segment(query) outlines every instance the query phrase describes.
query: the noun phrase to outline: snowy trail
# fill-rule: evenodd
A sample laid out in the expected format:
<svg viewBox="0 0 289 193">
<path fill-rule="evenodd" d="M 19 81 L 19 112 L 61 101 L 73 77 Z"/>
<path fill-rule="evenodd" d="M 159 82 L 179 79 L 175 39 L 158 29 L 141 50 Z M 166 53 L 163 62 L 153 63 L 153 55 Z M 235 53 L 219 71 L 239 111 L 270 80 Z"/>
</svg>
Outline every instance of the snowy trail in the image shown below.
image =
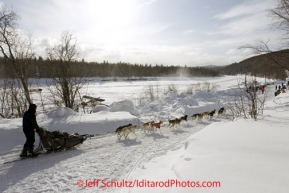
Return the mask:
<svg viewBox="0 0 289 193">
<path fill-rule="evenodd" d="M 30 159 L 8 164 L 1 163 L 0 168 L 0 174 L 1 192 L 63 192 L 67 191 L 72 192 L 78 192 L 84 190 L 87 192 L 94 192 L 98 191 L 105 192 L 120 192 L 121 188 L 106 188 L 94 187 L 80 188 L 76 183 L 81 179 L 85 184 L 85 180 L 92 181 L 95 179 L 103 179 L 106 181 L 119 181 L 128 179 L 131 172 L 137 167 L 141 167 L 142 163 L 151 160 L 151 159 L 165 154 L 170 150 L 176 150 L 183 146 L 184 140 L 193 134 L 199 131 L 207 125 L 215 121 L 221 121 L 219 119 L 207 120 L 200 123 L 195 123 L 190 121 L 188 126 L 186 123 L 182 124 L 181 130 L 172 131 L 164 125 L 161 128 L 163 136 L 158 133 L 150 134 L 145 134 L 138 129 L 136 139 L 134 135 L 129 135 L 129 139 L 123 140 L 117 140 L 116 134 L 108 134 L 104 137 L 88 139 L 82 145 L 76 149 L 47 155 L 34 159 Z M 6 155 L 0 157 L 0 160 L 5 160 L 9 156 L 17 156 L 19 152 Z"/>
</svg>

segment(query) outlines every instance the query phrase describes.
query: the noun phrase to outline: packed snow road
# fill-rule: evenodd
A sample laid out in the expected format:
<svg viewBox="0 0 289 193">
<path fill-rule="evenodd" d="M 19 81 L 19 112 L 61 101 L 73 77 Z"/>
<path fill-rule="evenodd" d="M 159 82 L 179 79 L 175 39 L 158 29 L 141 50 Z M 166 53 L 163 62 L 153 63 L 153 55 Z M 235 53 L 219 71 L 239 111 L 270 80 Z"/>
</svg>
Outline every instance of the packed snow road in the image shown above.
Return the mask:
<svg viewBox="0 0 289 193">
<path fill-rule="evenodd" d="M 75 149 L 41 156 L 12 163 L 3 164 L 2 160 L 7 160 L 18 156 L 19 152 L 11 152 L 10 154 L 1 156 L 1 165 L 0 169 L 1 173 L 0 179 L 1 183 L 1 192 L 77 192 L 81 191 L 92 192 L 120 192 L 122 188 L 108 188 L 98 187 L 91 185 L 93 187 L 82 187 L 88 182 L 98 179 L 109 181 L 118 181 L 130 179 L 130 173 L 137 167 L 142 167 L 142 163 L 164 154 L 169 151 L 176 150 L 183 146 L 184 140 L 193 134 L 199 131 L 207 125 L 215 121 L 220 121 L 220 119 L 213 119 L 209 121 L 206 120 L 200 123 L 189 121 L 188 124 L 182 123 L 181 130 L 171 130 L 164 124 L 161 128 L 162 135 L 158 131 L 153 134 L 146 134 L 139 130 L 136 131 L 137 137 L 132 134 L 129 135 L 129 139 L 124 139 L 118 140 L 115 133 L 111 133 L 98 137 L 87 139 L 82 145 Z"/>
</svg>

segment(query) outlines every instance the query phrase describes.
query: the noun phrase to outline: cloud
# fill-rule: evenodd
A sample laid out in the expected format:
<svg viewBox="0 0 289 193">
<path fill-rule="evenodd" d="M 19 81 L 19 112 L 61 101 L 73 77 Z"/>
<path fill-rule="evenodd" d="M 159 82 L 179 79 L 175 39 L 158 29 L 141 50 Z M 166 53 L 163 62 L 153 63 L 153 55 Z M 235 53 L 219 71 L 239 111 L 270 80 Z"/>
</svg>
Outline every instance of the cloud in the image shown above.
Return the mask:
<svg viewBox="0 0 289 193">
<path fill-rule="evenodd" d="M 275 1 L 273 0 L 249 0 L 251 1 L 246 1 L 242 4 L 238 5 L 223 13 L 219 13 L 213 17 L 221 20 L 230 19 L 242 16 L 255 14 L 261 12 L 265 11 L 263 10 L 271 9 Z"/>
<path fill-rule="evenodd" d="M 184 35 L 191 34 L 195 32 L 195 30 L 191 29 L 192 30 L 187 30 L 183 32 Z"/>
<path fill-rule="evenodd" d="M 272 22 L 268 16 L 267 10 L 272 8 L 272 3 L 273 5 L 274 0 L 262 0 L 264 1 L 256 0 L 251 1 L 246 1 L 242 4 L 240 4 L 230 9 L 225 12 L 217 14 L 213 18 L 220 20 L 219 24 L 219 29 L 213 32 L 212 31 L 207 33 L 209 35 L 221 35 L 219 34 L 234 36 L 238 36 L 259 35 L 268 31 Z"/>
<path fill-rule="evenodd" d="M 264 14 L 254 14 L 256 15 L 252 15 L 235 20 L 224 25 L 220 27 L 221 29 L 220 33 L 227 35 L 240 35 L 249 34 L 253 32 L 260 31 L 265 29 L 268 28 L 270 23 L 268 22 L 268 18 L 264 17 Z"/>
<path fill-rule="evenodd" d="M 53 46 L 56 41 L 57 40 L 54 40 L 50 37 L 45 37 L 41 38 L 39 37 L 34 39 L 34 43 L 36 46 L 45 47 L 49 47 Z"/>
<path fill-rule="evenodd" d="M 230 49 L 225 53 L 228 55 L 235 55 L 239 53 L 240 51 L 241 50 L 234 49 Z"/>
<path fill-rule="evenodd" d="M 144 36 L 148 36 L 152 35 L 157 34 L 168 29 L 173 26 L 173 24 L 167 23 L 154 23 L 146 25 L 138 26 L 133 30 L 137 30 L 139 34 L 146 35 Z"/>
<path fill-rule="evenodd" d="M 236 49 L 245 44 L 250 44 L 257 37 L 268 39 L 276 36 L 277 32 L 271 33 L 268 27 L 269 20 L 264 10 L 272 8 L 273 0 L 244 0 L 242 4 L 236 5 L 237 0 L 229 4 L 234 6 L 221 13 L 215 14 L 219 7 L 214 5 L 222 3 L 211 3 L 209 9 L 203 1 L 184 1 L 137 0 L 85 0 L 81 1 L 75 0 L 52 0 L 48 1 L 12 0 L 4 0 L 3 2 L 13 3 L 16 11 L 21 15 L 20 26 L 25 29 L 33 30 L 33 34 L 37 55 L 45 56 L 45 48 L 50 46 L 59 40 L 61 34 L 64 30 L 68 30 L 76 35 L 81 59 L 92 62 L 102 62 L 106 60 L 113 62 L 146 63 L 153 64 L 198 66 L 205 65 L 223 65 L 243 59 L 244 55 Z"/>
<path fill-rule="evenodd" d="M 195 56 L 201 54 L 202 49 L 197 47 L 196 48 L 192 48 L 188 50 L 186 54 L 190 56 Z"/>
<path fill-rule="evenodd" d="M 146 0 L 144 4 L 147 5 L 149 5 L 157 1 L 158 0 Z"/>
</svg>

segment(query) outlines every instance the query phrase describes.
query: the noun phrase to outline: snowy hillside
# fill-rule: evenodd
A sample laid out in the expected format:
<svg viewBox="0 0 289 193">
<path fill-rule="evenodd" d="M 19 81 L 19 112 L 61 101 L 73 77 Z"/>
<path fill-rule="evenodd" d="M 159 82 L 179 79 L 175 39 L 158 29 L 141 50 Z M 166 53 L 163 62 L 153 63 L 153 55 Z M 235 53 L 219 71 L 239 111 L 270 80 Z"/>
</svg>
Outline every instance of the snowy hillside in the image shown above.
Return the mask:
<svg viewBox="0 0 289 193">
<path fill-rule="evenodd" d="M 130 82 L 102 83 L 96 80 L 86 89 L 88 93 L 101 93 L 100 97 L 105 98 L 107 106 L 96 107 L 91 114 L 76 113 L 66 108 L 53 109 L 47 114 L 38 114 L 37 119 L 39 125 L 51 131 L 56 130 L 82 134 L 92 134 L 97 136 L 88 139 L 75 149 L 55 153 L 11 163 L 4 163 L 18 157 L 25 140 L 21 127 L 22 119 L 0 119 L 0 192 L 156 192 L 223 192 L 227 193 L 236 192 L 289 192 L 289 186 L 286 180 L 289 179 L 288 153 L 289 148 L 288 113 L 289 95 L 287 91 L 274 98 L 274 86 L 267 86 L 268 95 L 263 118 L 257 121 L 249 119 L 241 119 L 231 122 L 223 116 L 198 121 L 190 119 L 192 114 L 218 109 L 227 103 L 228 95 L 232 94 L 231 87 L 237 84 L 237 77 L 230 76 L 215 78 L 209 78 L 205 80 L 218 84 L 220 88 L 215 92 L 200 92 L 190 95 L 185 93 L 186 85 L 194 84 L 204 80 L 192 79 L 180 79 L 154 80 Z M 139 105 L 134 102 L 138 92 L 142 92 L 144 86 L 158 84 L 164 87 L 173 83 L 177 85 L 178 91 L 169 93 L 158 100 Z M 136 132 L 137 137 L 129 133 L 129 138 L 118 140 L 115 131 L 118 127 L 130 123 L 139 125 L 145 121 L 164 121 L 160 129 L 154 133 L 143 133 L 139 127 Z M 167 129 L 168 119 L 180 117 L 186 114 L 189 122 L 181 122 L 181 129 Z"/>
</svg>

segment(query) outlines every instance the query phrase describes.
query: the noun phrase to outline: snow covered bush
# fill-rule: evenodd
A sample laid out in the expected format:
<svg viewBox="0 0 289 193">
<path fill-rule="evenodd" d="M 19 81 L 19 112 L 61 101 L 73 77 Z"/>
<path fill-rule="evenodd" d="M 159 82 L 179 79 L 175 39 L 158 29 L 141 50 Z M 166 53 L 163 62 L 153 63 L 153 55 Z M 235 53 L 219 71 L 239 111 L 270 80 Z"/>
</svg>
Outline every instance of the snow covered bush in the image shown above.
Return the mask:
<svg viewBox="0 0 289 193">
<path fill-rule="evenodd" d="M 170 86 L 169 84 L 166 90 L 164 90 L 164 95 L 166 95 L 170 92 L 175 91 L 177 92 L 177 88 L 176 85 L 172 84 Z"/>
<path fill-rule="evenodd" d="M 195 94 L 195 93 L 200 91 L 211 92 L 216 92 L 220 86 L 218 84 L 212 83 L 205 81 L 201 83 L 199 82 L 196 84 L 188 85 L 186 90 L 186 94 L 190 94 L 191 95 Z"/>
<path fill-rule="evenodd" d="M 193 95 L 194 91 L 194 89 L 193 85 L 188 85 L 186 90 L 186 94 Z"/>
<path fill-rule="evenodd" d="M 219 85 L 205 81 L 205 82 L 202 83 L 202 90 L 206 91 L 207 92 L 216 92 L 219 87 Z"/>
<path fill-rule="evenodd" d="M 153 102 L 153 101 L 161 99 L 160 92 L 161 94 L 160 86 L 159 84 L 153 85 L 150 84 L 145 87 L 144 86 L 144 90 L 140 95 L 138 99 L 138 104 L 146 103 L 149 102 Z"/>
</svg>

